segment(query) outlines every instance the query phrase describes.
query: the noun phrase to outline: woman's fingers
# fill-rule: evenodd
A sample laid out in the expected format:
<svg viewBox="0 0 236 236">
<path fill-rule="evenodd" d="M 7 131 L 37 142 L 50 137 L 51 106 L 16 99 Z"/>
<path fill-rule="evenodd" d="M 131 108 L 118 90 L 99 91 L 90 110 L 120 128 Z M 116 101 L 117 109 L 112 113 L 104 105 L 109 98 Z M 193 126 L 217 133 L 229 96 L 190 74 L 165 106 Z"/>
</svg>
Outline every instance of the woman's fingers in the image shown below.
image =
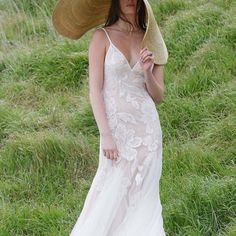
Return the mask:
<svg viewBox="0 0 236 236">
<path fill-rule="evenodd" d="M 109 150 L 109 155 L 111 160 L 113 160 L 114 157 L 113 150 Z"/>
<path fill-rule="evenodd" d="M 145 51 L 141 57 L 141 61 L 144 62 L 148 59 L 154 59 L 154 56 L 152 52 L 148 51 L 146 51 L 146 53 Z"/>
<path fill-rule="evenodd" d="M 110 154 L 108 149 L 104 149 L 104 156 L 106 156 L 109 160 L 110 158 Z"/>
<path fill-rule="evenodd" d="M 140 54 L 141 54 L 145 51 L 149 49 L 147 47 L 143 47 L 145 48 L 141 49 Z"/>
<path fill-rule="evenodd" d="M 117 160 L 118 156 L 118 151 L 116 150 L 114 150 L 114 160 Z"/>
<path fill-rule="evenodd" d="M 110 159 L 109 152 L 106 148 L 104 151 L 104 156 L 105 156 L 109 159 Z"/>
<path fill-rule="evenodd" d="M 103 152 L 104 156 L 105 156 L 109 159 L 114 160 L 112 159 L 117 160 L 118 156 L 119 158 L 118 150 L 116 149 L 104 149 Z"/>
<path fill-rule="evenodd" d="M 110 151 L 110 156 L 112 160 L 116 160 L 117 158 L 117 151 L 118 150 L 114 149 Z"/>
</svg>

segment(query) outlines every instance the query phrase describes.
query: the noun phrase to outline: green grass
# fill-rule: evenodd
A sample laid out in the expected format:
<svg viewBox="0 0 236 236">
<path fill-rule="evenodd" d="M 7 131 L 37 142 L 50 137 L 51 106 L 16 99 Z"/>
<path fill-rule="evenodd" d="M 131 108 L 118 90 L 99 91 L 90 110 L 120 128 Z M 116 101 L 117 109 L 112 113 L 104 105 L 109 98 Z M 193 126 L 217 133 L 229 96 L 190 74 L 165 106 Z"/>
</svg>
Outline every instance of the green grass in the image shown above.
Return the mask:
<svg viewBox="0 0 236 236">
<path fill-rule="evenodd" d="M 52 10 L 56 1 L 49 0 L 39 5 L 35 0 L 14 1 L 1 0 L 0 7 L 2 18 L 0 24 L 0 177 L 0 236 L 49 236 L 68 235 L 82 207 L 98 165 L 98 152 L 99 144 L 98 131 L 88 96 L 88 48 L 91 30 L 78 41 L 66 39 L 57 34 L 52 26 L 51 17 Z M 162 103 L 157 106 L 163 131 L 163 170 L 160 185 L 160 191 L 163 208 L 164 226 L 168 236 L 236 236 L 236 230 L 236 147 L 236 3 L 232 0 L 191 1 L 187 0 L 161 0 L 157 4 L 151 3 L 169 52 L 169 60 L 165 67 L 165 97 Z"/>
</svg>

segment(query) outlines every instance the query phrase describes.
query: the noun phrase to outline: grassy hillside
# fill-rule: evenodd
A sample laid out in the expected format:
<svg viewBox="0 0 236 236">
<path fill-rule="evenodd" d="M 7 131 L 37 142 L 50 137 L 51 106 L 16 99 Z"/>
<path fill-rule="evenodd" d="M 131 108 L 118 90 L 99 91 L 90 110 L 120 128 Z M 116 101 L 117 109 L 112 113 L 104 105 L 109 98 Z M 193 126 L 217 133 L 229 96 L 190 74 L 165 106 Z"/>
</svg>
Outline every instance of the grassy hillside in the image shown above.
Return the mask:
<svg viewBox="0 0 236 236">
<path fill-rule="evenodd" d="M 84 201 L 97 167 L 99 142 L 98 131 L 93 115 L 88 96 L 88 58 L 87 52 L 91 31 L 84 35 L 80 41 L 75 41 L 64 38 L 57 34 L 52 26 L 51 15 L 55 1 L 49 0 L 39 4 L 34 0 L 0 0 L 0 23 L 0 236 L 68 236 L 83 206 Z M 157 5 L 151 3 L 169 52 L 169 60 L 165 67 L 165 99 L 157 108 L 159 113 L 163 132 L 163 167 L 160 190 L 163 208 L 164 226 L 168 236 L 236 236 L 236 230 L 236 52 L 236 2 L 232 0 L 191 1 L 187 0 L 159 0 Z"/>
</svg>

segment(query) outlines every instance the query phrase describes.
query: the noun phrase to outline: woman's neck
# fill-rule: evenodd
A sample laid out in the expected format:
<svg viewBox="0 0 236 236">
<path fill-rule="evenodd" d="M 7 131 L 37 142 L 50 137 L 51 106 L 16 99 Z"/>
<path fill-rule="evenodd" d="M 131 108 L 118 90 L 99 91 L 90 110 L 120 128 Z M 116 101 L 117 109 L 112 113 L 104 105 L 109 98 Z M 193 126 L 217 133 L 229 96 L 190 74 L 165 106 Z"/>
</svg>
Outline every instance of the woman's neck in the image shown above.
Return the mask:
<svg viewBox="0 0 236 236">
<path fill-rule="evenodd" d="M 120 29 L 124 31 L 131 32 L 140 31 L 140 29 L 136 24 L 134 17 L 134 15 L 132 14 L 128 15 L 128 14 L 125 16 L 127 20 L 131 22 L 133 26 L 131 26 L 127 21 L 126 23 L 123 19 L 119 18 L 117 22 L 116 23 L 116 24 L 119 28 Z"/>
</svg>

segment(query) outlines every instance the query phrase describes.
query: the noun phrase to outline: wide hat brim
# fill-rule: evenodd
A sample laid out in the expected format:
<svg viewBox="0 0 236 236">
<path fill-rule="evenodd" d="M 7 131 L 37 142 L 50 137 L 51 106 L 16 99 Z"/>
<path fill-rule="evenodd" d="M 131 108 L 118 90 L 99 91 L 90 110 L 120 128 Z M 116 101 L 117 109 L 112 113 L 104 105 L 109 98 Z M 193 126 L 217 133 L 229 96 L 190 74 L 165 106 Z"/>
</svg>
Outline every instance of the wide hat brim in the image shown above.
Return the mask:
<svg viewBox="0 0 236 236">
<path fill-rule="evenodd" d="M 76 40 L 82 37 L 87 31 L 104 23 L 107 19 L 111 3 L 111 0 L 59 0 L 56 4 L 52 16 L 52 21 L 53 25 L 59 34 L 65 37 Z M 149 4 L 148 0 L 143 0 L 146 8 L 147 18 L 146 16 L 147 21 L 146 24 L 147 28 L 141 44 L 142 48 L 146 46 L 149 50 L 153 52 L 154 56 L 154 64 L 166 64 L 168 59 L 168 51 L 157 23 L 150 4 Z"/>
</svg>

